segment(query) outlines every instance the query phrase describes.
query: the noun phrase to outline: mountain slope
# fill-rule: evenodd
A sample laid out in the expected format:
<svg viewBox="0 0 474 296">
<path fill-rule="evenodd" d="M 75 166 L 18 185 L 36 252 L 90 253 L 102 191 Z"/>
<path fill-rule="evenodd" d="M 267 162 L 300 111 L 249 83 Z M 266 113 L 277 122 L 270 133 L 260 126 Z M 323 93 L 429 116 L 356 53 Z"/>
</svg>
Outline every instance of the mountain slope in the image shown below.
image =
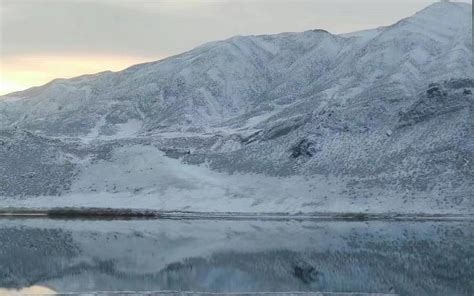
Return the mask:
<svg viewBox="0 0 474 296">
<path fill-rule="evenodd" d="M 322 30 L 259 36 L 236 37 L 206 44 L 188 52 L 161 61 L 133 66 L 121 72 L 107 72 L 65 80 L 56 80 L 44 86 L 4 96 L 0 100 L 0 123 L 4 130 L 0 136 L 0 160 L 4 163 L 0 188 L 4 204 L 32 205 L 30 198 L 19 202 L 17 196 L 41 196 L 60 205 L 94 205 L 130 207 L 232 211 L 384 211 L 469 212 L 473 209 L 469 197 L 474 193 L 473 158 L 472 89 L 474 85 L 472 50 L 471 5 L 458 3 L 437 3 L 395 24 L 368 32 L 334 35 Z M 129 196 L 137 198 L 130 205 L 122 199 Z"/>
</svg>

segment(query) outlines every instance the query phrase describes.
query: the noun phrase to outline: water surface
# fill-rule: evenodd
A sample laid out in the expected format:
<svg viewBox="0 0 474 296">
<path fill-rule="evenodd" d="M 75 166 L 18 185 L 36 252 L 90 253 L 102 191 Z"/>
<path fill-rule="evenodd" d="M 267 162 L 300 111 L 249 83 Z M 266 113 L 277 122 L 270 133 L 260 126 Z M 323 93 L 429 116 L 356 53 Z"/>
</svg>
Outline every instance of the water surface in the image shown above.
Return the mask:
<svg viewBox="0 0 474 296">
<path fill-rule="evenodd" d="M 394 291 L 402 295 L 473 295 L 474 261 L 474 243 L 472 239 L 472 222 L 388 222 L 280 221 L 138 220 L 121 221 L 59 220 L 36 219 L 0 219 L 0 288 L 15 289 L 38 286 L 59 292 L 171 290 L 223 292 L 313 291 L 386 293 Z"/>
</svg>

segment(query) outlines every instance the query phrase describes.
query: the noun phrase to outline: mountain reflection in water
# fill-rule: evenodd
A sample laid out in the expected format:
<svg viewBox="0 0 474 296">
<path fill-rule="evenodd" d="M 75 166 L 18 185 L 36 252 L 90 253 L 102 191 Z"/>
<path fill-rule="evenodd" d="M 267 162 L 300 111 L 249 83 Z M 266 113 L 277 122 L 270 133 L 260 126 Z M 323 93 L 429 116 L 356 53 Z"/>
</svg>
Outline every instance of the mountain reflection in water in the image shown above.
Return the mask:
<svg viewBox="0 0 474 296">
<path fill-rule="evenodd" d="M 265 221 L 155 220 L 99 221 L 32 219 L 1 219 L 0 224 L 0 287 L 11 290 L 38 285 L 60 292 L 89 291 L 148 291 L 166 290 L 222 292 L 297 291 L 368 292 L 386 293 L 394 291 L 402 295 L 472 295 L 474 244 L 472 237 L 472 222 L 395 222 Z"/>
</svg>

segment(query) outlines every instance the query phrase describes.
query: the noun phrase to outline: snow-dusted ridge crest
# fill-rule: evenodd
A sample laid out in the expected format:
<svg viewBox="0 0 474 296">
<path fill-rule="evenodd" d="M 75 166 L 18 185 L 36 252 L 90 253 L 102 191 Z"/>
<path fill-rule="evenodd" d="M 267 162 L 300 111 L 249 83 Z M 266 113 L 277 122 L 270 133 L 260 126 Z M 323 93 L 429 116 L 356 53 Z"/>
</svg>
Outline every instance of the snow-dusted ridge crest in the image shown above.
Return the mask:
<svg viewBox="0 0 474 296">
<path fill-rule="evenodd" d="M 241 36 L 205 44 L 185 53 L 159 61 L 137 65 L 119 72 L 105 72 L 68 79 L 59 79 L 42 86 L 0 97 L 0 207 L 81 207 L 144 208 L 166 211 L 268 213 L 358 212 L 381 213 L 387 212 L 440 214 L 472 213 L 474 189 L 473 97 L 474 79 L 472 48 L 472 5 L 442 2 L 434 4 L 414 15 L 389 26 L 367 31 L 336 35 L 320 30 L 271 35 Z"/>
</svg>

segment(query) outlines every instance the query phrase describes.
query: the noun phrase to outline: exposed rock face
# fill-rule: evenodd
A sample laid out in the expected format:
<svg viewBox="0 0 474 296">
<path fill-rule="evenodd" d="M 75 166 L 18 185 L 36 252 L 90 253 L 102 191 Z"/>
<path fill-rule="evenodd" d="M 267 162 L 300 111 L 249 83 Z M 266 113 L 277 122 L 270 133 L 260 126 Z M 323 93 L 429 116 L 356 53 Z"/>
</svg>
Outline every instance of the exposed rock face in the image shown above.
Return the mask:
<svg viewBox="0 0 474 296">
<path fill-rule="evenodd" d="M 302 156 L 311 157 L 317 152 L 312 149 L 313 145 L 314 144 L 305 139 L 303 139 L 295 146 L 291 149 L 292 153 L 291 155 L 293 158 L 297 158 Z"/>
<path fill-rule="evenodd" d="M 252 173 L 275 178 L 301 176 L 310 184 L 327 185 L 332 195 L 320 188 L 306 204 L 315 205 L 303 211 L 326 210 L 325 206 L 339 197 L 357 206 L 362 198 L 365 204 L 380 203 L 379 210 L 403 210 L 412 203 L 426 202 L 431 211 L 472 211 L 472 204 L 468 198 L 474 194 L 473 94 L 474 76 L 472 49 L 471 5 L 458 3 L 436 3 L 413 16 L 387 27 L 344 35 L 334 35 L 322 30 L 264 36 L 237 37 L 204 45 L 186 53 L 157 62 L 137 65 L 117 73 L 107 72 L 65 80 L 56 80 L 44 86 L 0 97 L 0 177 L 0 195 L 5 203 L 18 196 L 63 195 L 75 193 L 76 184 L 83 184 L 80 194 L 120 193 L 121 186 L 105 183 L 108 178 L 98 179 L 86 186 L 86 172 L 105 164 L 118 167 L 125 165 L 115 157 L 129 147 L 155 147 L 186 165 L 204 164 L 213 171 L 223 173 Z M 141 180 L 158 173 L 161 167 L 152 167 L 146 176 L 143 163 L 123 170 Z M 150 184 L 129 184 L 131 194 L 137 195 L 159 185 L 151 179 Z M 286 197 L 310 196 L 310 192 L 288 192 Z M 194 184 L 208 184 L 208 179 L 200 174 Z M 233 183 L 229 181 L 225 190 L 232 197 Z M 383 208 L 393 199 L 398 200 L 393 208 Z M 254 188 L 243 195 L 254 197 Z M 132 182 L 132 177 L 123 176 L 124 182 Z M 336 178 L 340 184 L 331 183 L 330 178 Z"/>
</svg>

